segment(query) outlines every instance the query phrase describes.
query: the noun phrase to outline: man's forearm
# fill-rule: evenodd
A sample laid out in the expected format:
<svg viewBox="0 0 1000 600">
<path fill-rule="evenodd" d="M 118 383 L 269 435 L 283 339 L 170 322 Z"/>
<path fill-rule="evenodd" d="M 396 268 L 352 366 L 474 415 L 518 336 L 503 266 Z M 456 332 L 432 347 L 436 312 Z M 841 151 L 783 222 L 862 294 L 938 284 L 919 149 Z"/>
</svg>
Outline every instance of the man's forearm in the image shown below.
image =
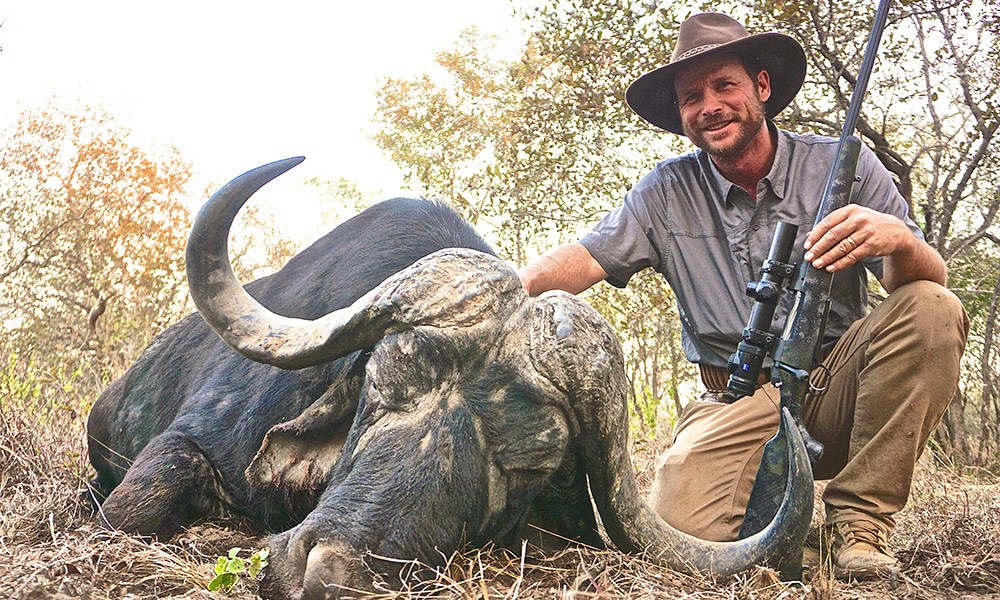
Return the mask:
<svg viewBox="0 0 1000 600">
<path fill-rule="evenodd" d="M 586 248 L 580 243 L 571 243 L 556 247 L 541 257 L 518 270 L 518 275 L 526 292 L 533 297 L 546 291 L 558 289 L 577 294 L 607 277 L 607 274 Z"/>
<path fill-rule="evenodd" d="M 904 284 L 919 280 L 926 280 L 935 282 L 943 286 L 947 285 L 947 269 L 944 261 L 940 254 L 924 241 L 915 238 L 912 247 L 901 249 L 884 257 L 883 264 L 883 275 L 881 282 L 886 291 L 891 292 Z"/>
</svg>

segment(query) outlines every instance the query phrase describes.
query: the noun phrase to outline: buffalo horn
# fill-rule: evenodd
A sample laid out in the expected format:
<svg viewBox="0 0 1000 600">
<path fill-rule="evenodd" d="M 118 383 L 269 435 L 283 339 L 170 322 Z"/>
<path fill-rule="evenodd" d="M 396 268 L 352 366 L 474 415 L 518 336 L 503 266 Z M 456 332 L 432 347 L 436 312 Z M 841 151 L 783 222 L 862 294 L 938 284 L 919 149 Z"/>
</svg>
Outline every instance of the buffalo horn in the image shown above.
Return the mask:
<svg viewBox="0 0 1000 600">
<path fill-rule="evenodd" d="M 783 577 L 794 578 L 800 575 L 802 546 L 811 521 L 813 509 L 813 479 L 803 440 L 786 408 L 779 419 L 781 432 L 788 437 L 788 474 L 781 505 L 769 525 L 753 536 L 733 542 L 718 542 L 702 540 L 678 530 L 661 518 L 640 496 L 628 444 L 628 390 L 630 385 L 625 376 L 623 353 L 613 330 L 594 310 L 578 299 L 563 293 L 550 292 L 539 297 L 532 357 L 540 373 L 566 394 L 580 432 L 574 439 L 587 474 L 593 499 L 608 537 L 620 550 L 641 554 L 651 561 L 680 571 L 727 576 L 760 564 L 767 564 L 780 570 Z"/>
<path fill-rule="evenodd" d="M 733 575 L 754 565 L 766 564 L 781 571 L 784 578 L 800 579 L 801 573 L 801 553 L 813 512 L 813 479 L 803 440 L 788 410 L 783 408 L 781 426 L 789 437 L 788 451 L 789 471 L 783 500 L 775 516 L 766 528 L 750 537 L 734 542 L 715 542 L 698 539 L 675 529 L 662 519 L 644 502 L 623 503 L 622 490 L 616 481 L 605 490 L 613 492 L 602 499 L 609 515 L 625 516 L 625 520 L 605 518 L 605 511 L 601 513 L 610 538 L 621 548 L 645 552 L 649 559 L 678 570 L 723 576 Z"/>
<path fill-rule="evenodd" d="M 302 156 L 271 163 L 245 173 L 225 185 L 209 200 L 198 214 L 189 237 L 186 255 L 187 276 L 192 297 L 203 318 L 220 337 L 241 354 L 253 360 L 287 369 L 308 367 L 374 344 L 382 338 L 392 321 L 390 303 L 378 301 L 381 286 L 363 296 L 351 305 L 312 321 L 281 316 L 265 308 L 243 289 L 232 270 L 228 256 L 228 234 L 235 216 L 250 196 L 268 182 L 302 162 Z"/>
<path fill-rule="evenodd" d="M 592 405 L 589 409 L 577 412 L 583 434 L 579 440 L 594 499 L 609 538 L 623 551 L 644 553 L 653 561 L 681 571 L 728 576 L 758 564 L 766 564 L 780 570 L 784 578 L 798 578 L 801 573 L 801 552 L 813 513 L 813 478 L 804 442 L 787 409 L 782 409 L 779 426 L 788 439 L 788 472 L 783 500 L 769 525 L 753 536 L 734 542 L 716 542 L 703 540 L 677 530 L 661 518 L 639 495 L 628 450 L 626 429 L 620 425 L 626 421 L 624 391 L 626 387 L 621 368 L 613 369 L 610 384 L 593 390 L 589 401 L 575 402 L 577 406 Z M 595 408 L 617 406 L 617 411 Z M 580 388 L 587 389 L 587 382 L 581 382 Z"/>
</svg>

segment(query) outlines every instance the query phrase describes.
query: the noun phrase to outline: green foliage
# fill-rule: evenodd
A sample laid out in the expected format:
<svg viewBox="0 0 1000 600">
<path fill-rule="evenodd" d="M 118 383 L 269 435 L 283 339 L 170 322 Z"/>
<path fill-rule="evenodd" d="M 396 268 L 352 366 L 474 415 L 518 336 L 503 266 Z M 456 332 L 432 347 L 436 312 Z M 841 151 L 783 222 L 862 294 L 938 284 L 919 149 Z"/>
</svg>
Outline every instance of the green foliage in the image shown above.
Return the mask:
<svg viewBox="0 0 1000 600">
<path fill-rule="evenodd" d="M 0 380 L 0 388 L 3 392 L 2 397 L 13 405 L 24 406 L 41 395 L 42 388 L 37 371 L 33 367 L 33 361 L 29 361 L 28 368 L 23 375 L 18 367 L 19 355 L 11 353 L 9 356 Z"/>
<path fill-rule="evenodd" d="M 228 551 L 228 556 L 219 556 L 214 569 L 216 575 L 208 586 L 208 591 L 221 591 L 229 594 L 238 582 L 241 575 L 245 575 L 251 579 L 256 579 L 263 569 L 268 566 L 267 558 L 269 551 L 265 548 L 252 553 L 246 561 L 238 556 L 243 549 L 235 546 Z"/>
<path fill-rule="evenodd" d="M 31 353 L 25 354 L 9 353 L 0 373 L 0 409 L 12 409 L 25 415 L 29 421 L 41 425 L 51 424 L 61 417 L 78 418 L 87 413 L 94 399 L 94 391 L 102 382 L 93 380 L 92 373 L 86 364 L 50 364 Z"/>
</svg>

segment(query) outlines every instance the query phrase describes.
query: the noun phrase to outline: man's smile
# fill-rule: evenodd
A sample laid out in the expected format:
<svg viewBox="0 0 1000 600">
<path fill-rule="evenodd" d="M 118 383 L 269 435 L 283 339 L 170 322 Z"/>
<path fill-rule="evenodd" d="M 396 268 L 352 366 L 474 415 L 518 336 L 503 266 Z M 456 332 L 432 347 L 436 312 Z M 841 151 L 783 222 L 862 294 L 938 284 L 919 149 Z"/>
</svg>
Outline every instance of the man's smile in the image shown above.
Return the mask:
<svg viewBox="0 0 1000 600">
<path fill-rule="evenodd" d="M 701 130 L 708 132 L 713 132 L 718 131 L 723 129 L 732 123 L 736 121 L 735 119 L 727 119 L 723 120 L 717 121 L 703 126 Z"/>
</svg>

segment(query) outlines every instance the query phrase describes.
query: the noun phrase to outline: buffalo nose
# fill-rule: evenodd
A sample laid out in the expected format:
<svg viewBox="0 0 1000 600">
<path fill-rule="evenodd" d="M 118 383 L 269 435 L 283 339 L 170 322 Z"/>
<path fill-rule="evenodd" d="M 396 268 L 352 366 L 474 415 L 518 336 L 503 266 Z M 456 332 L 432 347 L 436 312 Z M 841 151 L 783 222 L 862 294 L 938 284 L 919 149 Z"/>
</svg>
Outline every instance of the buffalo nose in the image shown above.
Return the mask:
<svg viewBox="0 0 1000 600">
<path fill-rule="evenodd" d="M 342 541 L 325 540 L 318 543 L 309 551 L 302 586 L 302 600 L 316 600 L 348 596 L 355 597 L 362 593 L 371 590 L 372 580 L 359 552 Z"/>
<path fill-rule="evenodd" d="M 331 536 L 329 531 L 321 531 L 307 521 L 292 530 L 271 537 L 268 542 L 271 553 L 269 557 L 270 564 L 260 588 L 261 597 L 272 599 L 293 600 L 310 600 L 362 595 L 358 591 L 370 590 L 372 586 L 371 576 L 362 559 L 362 554 L 341 538 Z"/>
</svg>

